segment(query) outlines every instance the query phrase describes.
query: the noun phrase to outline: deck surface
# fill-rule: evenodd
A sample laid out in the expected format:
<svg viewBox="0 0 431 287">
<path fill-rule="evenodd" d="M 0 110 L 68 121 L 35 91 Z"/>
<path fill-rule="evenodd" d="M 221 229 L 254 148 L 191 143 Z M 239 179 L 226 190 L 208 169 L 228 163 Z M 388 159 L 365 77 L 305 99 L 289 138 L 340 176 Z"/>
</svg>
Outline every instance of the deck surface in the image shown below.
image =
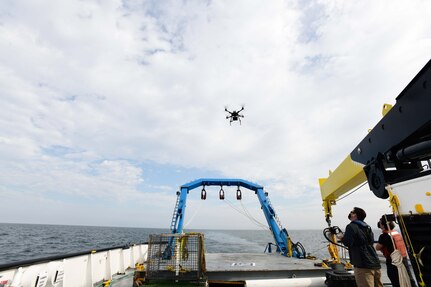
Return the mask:
<svg viewBox="0 0 431 287">
<path fill-rule="evenodd" d="M 287 278 L 324 277 L 327 269 L 313 265 L 321 261 L 315 260 L 301 259 L 285 257 L 275 253 L 271 254 L 265 253 L 207 253 L 205 256 L 206 261 L 207 275 L 210 280 L 237 280 L 256 279 L 279 278 Z"/>
<path fill-rule="evenodd" d="M 243 271 L 269 271 L 292 270 L 305 270 L 322 271 L 326 269 L 314 266 L 314 263 L 321 262 L 317 260 L 299 259 L 286 257 L 278 254 L 258 253 L 208 253 L 205 255 L 207 271 L 210 272 L 217 272 L 224 271 L 222 272 Z"/>
<path fill-rule="evenodd" d="M 327 269 L 313 265 L 322 261 L 320 260 L 315 260 L 301 259 L 285 257 L 275 253 L 271 254 L 265 253 L 206 253 L 205 256 L 208 280 L 220 280 L 227 281 L 248 280 L 271 279 L 301 278 L 318 277 L 325 277 L 325 272 L 329 270 Z M 116 282 L 111 286 L 120 287 L 131 287 L 133 284 L 133 279 L 130 275 L 128 278 L 124 278 Z M 386 264 L 382 263 L 382 280 L 385 286 L 390 282 L 386 274 Z"/>
</svg>

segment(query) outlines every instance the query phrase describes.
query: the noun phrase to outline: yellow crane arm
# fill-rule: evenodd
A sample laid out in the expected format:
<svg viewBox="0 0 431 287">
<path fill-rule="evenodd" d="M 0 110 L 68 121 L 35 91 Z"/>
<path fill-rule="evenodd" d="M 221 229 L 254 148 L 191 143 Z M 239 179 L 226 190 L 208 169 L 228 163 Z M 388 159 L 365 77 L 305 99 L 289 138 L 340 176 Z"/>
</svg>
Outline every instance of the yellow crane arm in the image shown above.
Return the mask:
<svg viewBox="0 0 431 287">
<path fill-rule="evenodd" d="M 332 218 L 332 211 L 331 206 L 336 204 L 336 200 L 341 196 L 356 187 L 368 180 L 363 170 L 363 165 L 353 162 L 350 155 L 333 171 L 335 172 L 330 172 L 329 178 L 320 178 L 319 181 L 320 189 L 323 202 L 324 211 L 327 222 L 331 216 Z"/>
<path fill-rule="evenodd" d="M 367 177 L 364 171 L 364 165 L 358 162 L 354 162 L 349 154 L 333 172 L 330 171 L 328 178 L 319 178 L 319 184 L 323 203 L 322 204 L 328 226 L 331 226 L 332 209 L 332 205 L 335 205 L 337 200 L 342 196 L 363 183 L 367 181 Z M 328 250 L 335 263 L 341 263 L 337 247 L 337 246 L 331 243 L 328 246 Z M 384 104 L 382 113 L 384 117 L 393 106 L 386 104 Z M 336 235 L 332 233 L 331 238 L 332 242 L 336 242 L 337 240 Z"/>
<path fill-rule="evenodd" d="M 328 246 L 331 256 L 336 263 L 340 262 L 337 246 L 337 228 L 331 226 L 332 206 L 346 194 L 366 181 L 371 192 L 380 199 L 389 198 L 395 214 L 388 215 L 400 223 L 400 228 L 407 245 L 415 274 L 420 286 L 431 286 L 431 235 L 431 208 L 429 204 L 431 181 L 431 115 L 429 107 L 431 107 L 430 87 L 431 79 L 431 59 L 425 65 L 396 98 L 395 106 L 385 105 L 383 109 L 383 117 L 354 148 L 351 152 L 334 171 L 330 173 L 328 177 L 319 179 L 320 188 L 326 220 L 328 225 L 324 232 L 325 236 L 331 242 Z"/>
<path fill-rule="evenodd" d="M 336 200 L 343 195 L 368 180 L 363 169 L 364 165 L 353 161 L 349 154 L 337 168 L 332 173 L 330 170 L 328 178 L 319 178 L 319 182 L 322 199 L 323 200 L 322 207 L 323 205 L 326 220 L 329 225 L 332 215 L 332 205 L 336 205 Z M 384 117 L 393 106 L 385 103 L 382 110 L 382 116 Z"/>
</svg>

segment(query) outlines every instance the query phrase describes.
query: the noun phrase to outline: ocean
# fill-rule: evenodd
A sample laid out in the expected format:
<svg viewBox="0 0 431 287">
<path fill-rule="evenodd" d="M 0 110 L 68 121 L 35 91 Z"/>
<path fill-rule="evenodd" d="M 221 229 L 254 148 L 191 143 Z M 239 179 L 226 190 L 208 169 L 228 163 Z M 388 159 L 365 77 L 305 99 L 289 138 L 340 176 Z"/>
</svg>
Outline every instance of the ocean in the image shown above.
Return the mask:
<svg viewBox="0 0 431 287">
<path fill-rule="evenodd" d="M 150 234 L 170 233 L 168 229 L 113 227 L 80 226 L 22 224 L 0 223 L 0 265 L 20 261 L 92 250 L 126 245 L 130 244 L 147 242 Z M 269 230 L 186 230 L 192 232 L 203 232 L 205 239 L 205 249 L 207 253 L 263 253 L 268 242 L 274 242 L 272 234 Z M 301 242 L 305 249 L 307 254 L 313 255 L 320 259 L 327 258 L 327 243 L 324 238 L 321 230 L 290 230 L 289 234 L 293 242 Z"/>
</svg>

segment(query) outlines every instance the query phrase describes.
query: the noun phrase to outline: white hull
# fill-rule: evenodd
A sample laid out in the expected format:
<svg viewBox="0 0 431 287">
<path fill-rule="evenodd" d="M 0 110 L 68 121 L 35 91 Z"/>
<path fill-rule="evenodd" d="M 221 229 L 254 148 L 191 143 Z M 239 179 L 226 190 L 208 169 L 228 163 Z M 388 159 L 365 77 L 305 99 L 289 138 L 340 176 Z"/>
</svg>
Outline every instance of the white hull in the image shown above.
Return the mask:
<svg viewBox="0 0 431 287">
<path fill-rule="evenodd" d="M 41 263 L 36 263 L 29 266 L 17 267 L 2 271 L 0 271 L 0 286 L 9 287 L 88 287 L 103 281 L 112 279 L 113 275 L 125 273 L 127 269 L 134 268 L 136 263 L 142 263 L 146 260 L 148 247 L 147 243 L 146 244 L 135 245 L 125 249 L 120 248 L 62 259 Z"/>
</svg>

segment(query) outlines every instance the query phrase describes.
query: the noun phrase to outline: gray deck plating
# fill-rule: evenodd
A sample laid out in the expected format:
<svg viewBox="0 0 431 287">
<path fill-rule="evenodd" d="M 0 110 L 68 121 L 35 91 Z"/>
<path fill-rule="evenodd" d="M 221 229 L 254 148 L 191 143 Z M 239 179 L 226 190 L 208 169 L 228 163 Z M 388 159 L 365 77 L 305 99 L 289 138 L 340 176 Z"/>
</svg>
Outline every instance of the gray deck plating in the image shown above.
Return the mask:
<svg viewBox="0 0 431 287">
<path fill-rule="evenodd" d="M 319 264 L 320 260 L 314 260 L 290 258 L 282 256 L 278 254 L 265 254 L 259 253 L 255 254 L 245 253 L 205 253 L 208 280 L 221 280 L 226 281 L 247 280 L 270 279 L 302 278 L 317 277 L 324 277 L 327 269 L 320 267 L 314 266 L 314 262 Z M 114 283 L 113 286 L 118 287 L 129 287 L 133 285 L 133 280 L 132 276 L 128 276 Z M 390 282 L 386 275 L 386 269 L 384 264 L 382 264 L 382 282 L 386 285 Z"/>
<path fill-rule="evenodd" d="M 328 269 L 320 267 L 314 266 L 314 263 L 321 262 L 313 260 L 292 258 L 285 257 L 278 254 L 269 254 L 229 253 L 205 253 L 207 273 L 209 280 L 235 280 L 279 278 L 293 278 L 316 277 L 323 277 Z"/>
</svg>

